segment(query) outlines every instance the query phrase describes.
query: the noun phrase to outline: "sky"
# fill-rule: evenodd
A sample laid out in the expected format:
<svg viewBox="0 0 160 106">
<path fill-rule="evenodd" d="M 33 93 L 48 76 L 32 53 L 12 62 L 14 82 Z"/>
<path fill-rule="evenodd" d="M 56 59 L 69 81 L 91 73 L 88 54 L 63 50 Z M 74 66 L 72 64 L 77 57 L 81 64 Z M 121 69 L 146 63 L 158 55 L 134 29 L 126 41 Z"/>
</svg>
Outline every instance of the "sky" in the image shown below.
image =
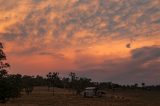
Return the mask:
<svg viewBox="0 0 160 106">
<path fill-rule="evenodd" d="M 17 73 L 31 75 L 37 75 L 37 74 L 45 76 L 49 72 L 58 72 L 61 74 L 65 75 L 70 72 L 74 72 L 81 76 L 92 78 L 95 81 L 105 81 L 126 84 L 146 82 L 148 84 L 160 84 L 160 0 L 0 0 L 0 41 L 4 43 L 5 48 L 4 50 L 7 56 L 8 62 L 12 65 L 8 73 Z"/>
</svg>

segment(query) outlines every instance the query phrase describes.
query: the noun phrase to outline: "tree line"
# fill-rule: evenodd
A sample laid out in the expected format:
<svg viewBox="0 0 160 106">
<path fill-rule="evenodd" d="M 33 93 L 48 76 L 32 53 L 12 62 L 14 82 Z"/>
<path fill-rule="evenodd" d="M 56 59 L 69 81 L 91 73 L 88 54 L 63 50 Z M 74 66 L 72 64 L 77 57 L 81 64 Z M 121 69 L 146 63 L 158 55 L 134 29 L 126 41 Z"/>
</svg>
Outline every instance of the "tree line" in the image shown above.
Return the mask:
<svg viewBox="0 0 160 106">
<path fill-rule="evenodd" d="M 111 82 L 93 82 L 91 79 L 83 77 L 79 77 L 74 73 L 72 72 L 68 74 L 68 77 L 60 77 L 58 72 L 50 72 L 44 77 L 38 75 L 36 76 L 29 76 L 25 75 L 23 76 L 19 74 L 13 75 L 11 75 L 7 74 L 7 72 L 3 70 L 3 72 L 1 69 L 0 74 L 0 102 L 4 103 L 8 101 L 10 99 L 21 97 L 21 93 L 25 91 L 26 95 L 30 95 L 36 86 L 44 86 L 48 87 L 48 91 L 53 93 L 53 96 L 55 96 L 55 88 L 61 88 L 66 89 L 72 92 L 76 95 L 80 95 L 81 92 L 87 87 L 96 87 L 100 90 L 110 90 L 114 92 L 115 92 L 118 90 L 143 90 L 150 91 L 160 90 L 160 86 L 146 86 L 143 82 L 140 87 L 138 84 L 128 85 L 123 85 L 115 84 Z"/>
</svg>

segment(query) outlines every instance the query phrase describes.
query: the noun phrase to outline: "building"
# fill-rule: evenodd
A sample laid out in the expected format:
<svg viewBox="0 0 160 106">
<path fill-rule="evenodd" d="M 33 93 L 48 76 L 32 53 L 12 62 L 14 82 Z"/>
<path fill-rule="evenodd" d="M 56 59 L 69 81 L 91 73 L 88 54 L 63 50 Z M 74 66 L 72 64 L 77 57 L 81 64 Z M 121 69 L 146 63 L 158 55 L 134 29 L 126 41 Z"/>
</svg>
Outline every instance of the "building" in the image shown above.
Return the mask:
<svg viewBox="0 0 160 106">
<path fill-rule="evenodd" d="M 104 94 L 106 93 L 97 89 L 99 88 L 93 87 L 88 87 L 86 88 L 85 89 L 83 93 L 83 96 L 86 97 L 100 97 Z"/>
</svg>

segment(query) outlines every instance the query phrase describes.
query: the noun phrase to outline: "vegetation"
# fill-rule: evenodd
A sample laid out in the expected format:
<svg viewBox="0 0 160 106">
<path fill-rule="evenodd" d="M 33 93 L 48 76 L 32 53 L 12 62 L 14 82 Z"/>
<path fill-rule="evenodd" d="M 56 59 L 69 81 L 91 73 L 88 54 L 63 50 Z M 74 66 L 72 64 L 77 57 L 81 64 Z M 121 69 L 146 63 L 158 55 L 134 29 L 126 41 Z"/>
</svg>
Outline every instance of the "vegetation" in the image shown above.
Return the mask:
<svg viewBox="0 0 160 106">
<path fill-rule="evenodd" d="M 52 88 L 53 94 L 54 97 L 54 87 L 59 85 L 60 79 L 58 75 L 60 74 L 56 72 L 51 73 L 50 71 L 47 75 L 48 86 L 48 90 L 51 86 L 53 89 Z"/>
<path fill-rule="evenodd" d="M 31 76 L 25 76 L 27 75 L 23 76 L 22 81 L 23 82 L 22 85 L 27 95 L 31 95 L 30 94 L 33 90 L 33 85 L 34 87 L 33 82 L 33 77 Z"/>
</svg>

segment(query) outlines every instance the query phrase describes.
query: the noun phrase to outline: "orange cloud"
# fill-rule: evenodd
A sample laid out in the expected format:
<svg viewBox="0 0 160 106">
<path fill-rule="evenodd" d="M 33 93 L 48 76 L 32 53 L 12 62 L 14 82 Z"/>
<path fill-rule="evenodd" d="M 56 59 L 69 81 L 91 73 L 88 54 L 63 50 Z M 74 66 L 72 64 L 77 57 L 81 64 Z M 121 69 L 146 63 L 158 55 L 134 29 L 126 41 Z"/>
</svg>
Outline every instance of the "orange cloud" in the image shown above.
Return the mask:
<svg viewBox="0 0 160 106">
<path fill-rule="evenodd" d="M 12 2 L 9 0 L 0 0 L 0 38 L 5 44 L 6 49 L 5 50 L 8 56 L 8 61 L 10 61 L 12 66 L 12 73 L 36 74 L 37 73 L 44 74 L 49 71 L 66 71 L 75 70 L 79 71 L 86 70 L 90 70 L 93 68 L 97 70 L 112 70 L 108 73 L 112 76 L 119 74 L 124 72 L 117 72 L 118 68 L 115 68 L 111 65 L 115 65 L 120 68 L 127 70 L 129 66 L 131 67 L 138 67 L 137 65 L 131 66 L 131 63 L 136 63 L 132 57 L 133 53 L 131 52 L 141 47 L 144 51 L 144 47 L 160 46 L 160 34 L 159 30 L 160 26 L 159 19 L 160 18 L 159 11 L 159 0 L 149 1 L 151 0 L 136 0 L 132 1 L 118 0 L 52 0 L 20 0 L 22 1 L 13 0 Z M 150 60 L 154 64 L 156 60 Z M 149 64 L 150 62 L 146 62 L 143 64 Z M 128 61 L 130 64 L 127 64 Z M 127 48 L 127 44 L 129 45 Z M 105 67 L 102 65 L 106 65 Z"/>
</svg>

